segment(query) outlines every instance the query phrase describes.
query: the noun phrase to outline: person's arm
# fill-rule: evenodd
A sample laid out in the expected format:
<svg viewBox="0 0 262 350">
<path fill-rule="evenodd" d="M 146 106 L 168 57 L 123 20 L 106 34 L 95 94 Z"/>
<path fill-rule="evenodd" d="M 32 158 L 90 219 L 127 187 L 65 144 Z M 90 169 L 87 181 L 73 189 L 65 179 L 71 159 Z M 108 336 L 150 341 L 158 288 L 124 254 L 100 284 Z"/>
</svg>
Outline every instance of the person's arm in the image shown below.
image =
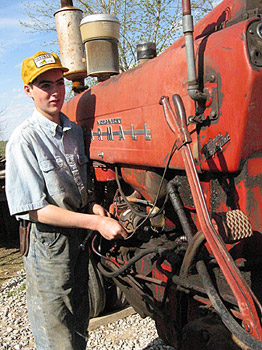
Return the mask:
<svg viewBox="0 0 262 350">
<path fill-rule="evenodd" d="M 102 216 L 106 213 L 103 214 L 104 209 L 100 206 L 96 204 L 93 209 L 94 214 L 85 214 L 71 211 L 49 204 L 40 209 L 31 211 L 29 213 L 32 220 L 38 222 L 55 226 L 65 227 L 80 228 L 89 229 L 97 231 L 105 238 L 109 240 L 120 238 L 127 238 L 127 233 L 117 221 L 107 216 Z"/>
</svg>

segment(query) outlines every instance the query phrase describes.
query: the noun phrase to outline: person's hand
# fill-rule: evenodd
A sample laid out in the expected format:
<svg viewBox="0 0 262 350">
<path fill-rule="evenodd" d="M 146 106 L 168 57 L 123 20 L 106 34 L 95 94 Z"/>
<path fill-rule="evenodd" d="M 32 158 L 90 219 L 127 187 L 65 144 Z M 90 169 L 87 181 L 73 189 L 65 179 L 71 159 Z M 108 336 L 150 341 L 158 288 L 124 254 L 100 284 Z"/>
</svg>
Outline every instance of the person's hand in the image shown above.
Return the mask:
<svg viewBox="0 0 262 350">
<path fill-rule="evenodd" d="M 119 239 L 127 238 L 129 236 L 128 235 L 126 231 L 118 222 L 118 221 L 110 217 L 104 216 L 102 216 L 100 222 L 99 228 L 98 230 L 103 237 L 108 240 Z"/>
<path fill-rule="evenodd" d="M 93 203 L 92 210 L 93 214 L 97 215 L 110 217 L 110 213 L 104 208 L 100 205 L 95 203 L 94 205 Z"/>
<path fill-rule="evenodd" d="M 127 238 L 127 233 L 123 227 L 119 224 L 117 220 L 113 219 L 108 211 L 100 205 L 95 203 L 94 203 L 91 209 L 93 213 L 94 214 L 102 217 L 99 220 L 99 225 L 98 230 L 103 237 L 108 240 L 119 239 Z"/>
</svg>

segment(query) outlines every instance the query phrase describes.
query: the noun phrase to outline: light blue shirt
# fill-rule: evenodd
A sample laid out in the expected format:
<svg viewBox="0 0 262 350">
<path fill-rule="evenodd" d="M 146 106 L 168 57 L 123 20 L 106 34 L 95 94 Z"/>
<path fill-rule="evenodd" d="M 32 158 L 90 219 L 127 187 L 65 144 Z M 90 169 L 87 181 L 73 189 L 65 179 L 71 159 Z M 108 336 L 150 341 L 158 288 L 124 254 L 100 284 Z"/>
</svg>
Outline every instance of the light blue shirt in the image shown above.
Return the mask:
<svg viewBox="0 0 262 350">
<path fill-rule="evenodd" d="M 88 197 L 87 192 L 88 183 L 87 174 L 87 165 L 88 159 L 85 153 L 84 139 L 81 127 L 70 121 L 64 114 L 60 113 L 61 126 L 51 121 L 35 110 L 32 116 L 26 120 L 14 130 L 7 144 L 6 151 L 6 194 L 10 212 L 11 215 L 15 215 L 19 218 L 29 219 L 28 211 L 39 209 L 49 204 L 51 204 L 74 211 L 78 211 L 87 204 Z"/>
</svg>

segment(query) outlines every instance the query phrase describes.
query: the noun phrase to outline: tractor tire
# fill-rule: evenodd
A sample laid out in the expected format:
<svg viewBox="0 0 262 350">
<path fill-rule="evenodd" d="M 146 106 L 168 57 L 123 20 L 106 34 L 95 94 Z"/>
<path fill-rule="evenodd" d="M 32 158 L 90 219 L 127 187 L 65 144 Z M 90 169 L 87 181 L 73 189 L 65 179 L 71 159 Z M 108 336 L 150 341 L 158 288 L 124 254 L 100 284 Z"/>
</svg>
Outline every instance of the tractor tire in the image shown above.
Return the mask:
<svg viewBox="0 0 262 350">
<path fill-rule="evenodd" d="M 106 286 L 106 299 L 105 312 L 110 312 L 122 309 L 128 305 L 125 295 L 118 286 L 115 285 L 113 281 L 107 281 Z"/>
<path fill-rule="evenodd" d="M 88 286 L 89 304 L 89 308 L 90 318 L 94 318 L 101 314 L 104 310 L 106 302 L 106 294 L 103 277 L 97 268 L 95 263 L 94 258 L 91 253 L 89 260 L 88 270 L 89 276 Z"/>
</svg>

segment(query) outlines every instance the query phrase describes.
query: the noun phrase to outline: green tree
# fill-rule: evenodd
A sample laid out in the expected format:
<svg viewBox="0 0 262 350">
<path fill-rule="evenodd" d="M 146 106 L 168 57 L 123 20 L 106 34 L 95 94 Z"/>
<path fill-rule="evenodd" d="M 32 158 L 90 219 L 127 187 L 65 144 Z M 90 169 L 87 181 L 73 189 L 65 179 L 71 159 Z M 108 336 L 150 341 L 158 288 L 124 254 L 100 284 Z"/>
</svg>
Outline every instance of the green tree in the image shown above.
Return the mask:
<svg viewBox="0 0 262 350">
<path fill-rule="evenodd" d="M 133 67 L 136 63 L 136 45 L 141 42 L 152 41 L 156 43 L 158 53 L 160 53 L 170 45 L 178 36 L 182 35 L 182 8 L 182 1 L 168 0 L 94 0 L 87 1 L 80 0 L 74 0 L 74 6 L 82 9 L 85 15 L 97 13 L 108 13 L 117 16 L 121 24 L 120 34 L 121 36 L 119 46 L 120 62 L 120 66 L 123 71 Z M 52 1 L 42 0 L 41 3 L 34 1 L 26 1 L 24 4 L 28 20 L 20 23 L 25 27 L 32 32 L 50 32 L 55 31 L 55 23 L 53 14 L 61 7 L 60 0 Z M 214 7 L 212 5 L 213 0 L 192 0 L 192 11 L 196 22 Z"/>
</svg>

